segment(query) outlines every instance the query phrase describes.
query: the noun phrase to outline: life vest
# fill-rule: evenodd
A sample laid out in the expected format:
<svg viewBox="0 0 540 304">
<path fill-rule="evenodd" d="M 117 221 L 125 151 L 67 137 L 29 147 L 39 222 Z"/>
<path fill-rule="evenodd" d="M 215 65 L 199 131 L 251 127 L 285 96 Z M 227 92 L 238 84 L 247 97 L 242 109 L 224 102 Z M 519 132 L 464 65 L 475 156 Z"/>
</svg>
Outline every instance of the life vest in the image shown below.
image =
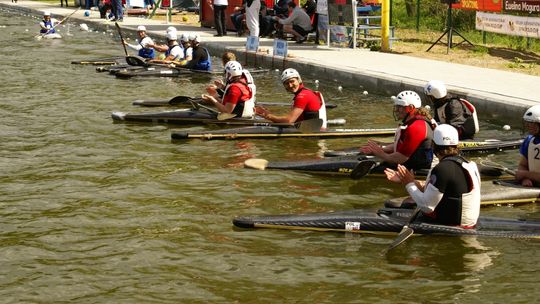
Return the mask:
<svg viewBox="0 0 540 304">
<path fill-rule="evenodd" d="M 232 113 L 237 115 L 238 117 L 247 118 L 252 118 L 255 113 L 254 109 L 255 105 L 252 92 L 250 88 L 245 81 L 242 80 L 230 83 L 226 87 L 224 91 L 224 97 L 227 93 L 231 87 L 235 87 L 239 89 L 242 94 L 235 107 Z"/>
<path fill-rule="evenodd" d="M 458 225 L 464 228 L 474 228 L 479 217 L 481 196 L 480 189 L 480 175 L 476 163 L 468 161 L 461 157 L 457 156 L 450 156 L 441 160 L 441 162 L 448 161 L 452 161 L 458 164 L 463 170 L 467 180 L 468 192 L 458 195 L 453 195 L 446 192 L 443 197 L 433 212 L 425 215 L 433 218 L 439 223 L 449 225 Z M 426 179 L 429 181 L 431 172 Z"/>
<path fill-rule="evenodd" d="M 532 136 L 531 135 L 528 145 L 527 155 L 528 167 L 529 171 L 534 172 L 540 172 L 540 142 L 537 144 L 533 143 L 536 137 Z"/>
<path fill-rule="evenodd" d="M 154 59 L 156 54 L 155 55 L 155 50 L 152 48 L 147 48 L 141 43 L 148 37 L 144 37 L 139 43 L 140 44 L 142 48 L 138 51 L 138 55 L 141 57 L 150 59 Z"/>
<path fill-rule="evenodd" d="M 179 47 L 181 47 L 177 44 L 170 47 L 169 47 L 165 53 L 165 56 L 168 57 L 171 53 L 174 48 Z M 176 55 L 173 59 L 172 57 L 172 61 L 179 60 L 183 59 L 178 56 L 180 55 Z"/>
<path fill-rule="evenodd" d="M 317 91 L 313 91 L 313 93 L 318 97 L 320 104 L 320 106 L 319 110 L 315 111 L 310 111 L 304 110 L 303 114 L 302 115 L 303 120 L 316 119 L 322 119 L 323 121 L 323 125 L 322 123 L 321 129 L 326 129 L 327 125 L 327 121 L 326 110 L 324 99 L 322 94 L 321 93 Z M 309 90 L 308 88 L 302 87 L 299 91 L 295 93 L 295 98 L 294 96 L 294 100 L 298 94 L 302 91 L 305 90 Z M 293 104 L 294 106 L 294 101 Z"/>
<path fill-rule="evenodd" d="M 51 28 L 45 29 L 41 28 L 40 33 L 47 33 L 49 34 L 56 33 L 52 20 L 52 19 L 47 20 L 49 21 L 42 20 L 42 23 L 43 21 L 45 27 L 51 26 L 49 27 Z"/>
<path fill-rule="evenodd" d="M 210 71 L 212 68 L 211 61 L 211 57 L 207 49 L 205 48 L 202 49 L 207 53 L 207 59 L 205 60 L 201 60 L 194 65 L 193 68 L 195 70 Z"/>
<path fill-rule="evenodd" d="M 479 124 L 475 107 L 468 101 L 464 99 L 460 98 L 452 98 L 447 101 L 441 106 L 437 108 L 437 115 L 441 123 L 448 123 L 447 121 L 445 112 L 446 108 L 451 101 L 458 101 L 462 106 L 465 120 L 461 128 L 461 133 L 460 139 L 462 138 L 466 139 L 473 138 L 475 134 L 479 132 Z"/>
<path fill-rule="evenodd" d="M 435 126 L 432 121 L 421 115 L 416 115 L 407 121 L 396 130 L 394 144 L 394 152 L 398 151 L 397 150 L 397 144 L 401 138 L 404 131 L 412 124 L 417 120 L 421 120 L 425 122 L 428 126 L 426 139 L 422 141 L 413 154 L 409 157 L 407 161 L 403 164 L 406 168 L 414 170 L 421 169 L 427 169 L 431 168 L 431 164 L 433 159 L 433 146 L 432 148 L 433 132 Z"/>
</svg>

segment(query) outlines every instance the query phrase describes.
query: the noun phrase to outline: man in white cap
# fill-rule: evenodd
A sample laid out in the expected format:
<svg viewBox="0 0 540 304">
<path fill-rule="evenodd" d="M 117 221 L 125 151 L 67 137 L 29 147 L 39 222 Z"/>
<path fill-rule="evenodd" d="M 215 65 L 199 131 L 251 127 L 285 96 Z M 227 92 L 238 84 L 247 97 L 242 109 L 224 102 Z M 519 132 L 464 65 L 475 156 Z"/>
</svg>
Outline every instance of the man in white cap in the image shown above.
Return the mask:
<svg viewBox="0 0 540 304">
<path fill-rule="evenodd" d="M 211 57 L 207 49 L 200 45 L 201 39 L 199 35 L 193 33 L 189 35 L 189 39 L 192 49 L 193 49 L 192 54 L 192 58 L 184 67 L 189 69 L 205 71 L 211 71 L 212 69 L 211 61 Z"/>
<path fill-rule="evenodd" d="M 41 26 L 40 33 L 43 34 L 51 34 L 56 32 L 54 28 L 56 24 L 60 23 L 57 19 L 53 18 L 51 18 L 51 13 L 48 11 L 44 11 L 43 15 L 43 19 L 40 23 L 40 28 Z"/>
<path fill-rule="evenodd" d="M 164 53 L 165 57 L 161 60 L 152 59 L 148 62 L 157 63 L 163 63 L 167 64 L 174 63 L 178 63 L 181 65 L 184 60 L 184 51 L 182 47 L 178 44 L 176 31 L 171 31 L 166 34 L 167 38 L 167 45 L 153 45 L 152 47 L 156 50 Z"/>
<path fill-rule="evenodd" d="M 443 124 L 435 127 L 433 138 L 434 152 L 440 161 L 429 173 L 425 182 L 415 180 L 414 174 L 402 165 L 398 165 L 397 170 L 388 169 L 384 170 L 388 180 L 406 185 L 407 190 L 421 212 L 420 217 L 422 221 L 445 225 L 458 226 L 467 229 L 474 228 L 479 218 L 481 197 L 480 192 L 480 175 L 476 164 L 459 156 L 459 151 L 457 147 L 459 140 L 457 129 L 447 124 Z"/>
<path fill-rule="evenodd" d="M 139 37 L 139 43 L 134 45 L 128 43 L 124 40 L 124 44 L 133 49 L 137 51 L 139 56 L 148 59 L 154 59 L 155 57 L 154 43 L 152 39 L 146 35 L 146 27 L 140 24 L 137 28 L 137 33 Z"/>
</svg>

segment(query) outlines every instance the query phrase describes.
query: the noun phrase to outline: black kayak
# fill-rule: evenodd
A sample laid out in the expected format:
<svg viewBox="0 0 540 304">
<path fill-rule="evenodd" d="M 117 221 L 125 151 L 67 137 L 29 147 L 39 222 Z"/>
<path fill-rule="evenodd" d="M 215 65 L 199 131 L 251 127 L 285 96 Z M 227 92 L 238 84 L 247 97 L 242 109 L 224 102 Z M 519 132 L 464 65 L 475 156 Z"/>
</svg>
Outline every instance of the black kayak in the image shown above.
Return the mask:
<svg viewBox="0 0 540 304">
<path fill-rule="evenodd" d="M 540 202 L 540 188 L 536 187 L 524 187 L 514 180 L 493 180 L 491 181 L 485 181 L 481 183 L 481 206 L 484 207 L 504 205 L 511 205 L 535 203 Z M 411 197 L 402 197 L 385 200 L 384 205 L 385 207 L 396 208 L 403 208 L 412 209 L 416 206 Z"/>
<path fill-rule="evenodd" d="M 371 177 L 385 177 L 384 172 L 385 166 L 377 163 L 374 158 L 361 155 L 357 156 L 347 156 L 297 161 L 268 161 L 264 159 L 259 159 L 255 158 L 249 159 L 244 162 L 245 167 L 255 169 L 264 170 L 268 169 L 279 170 L 289 170 L 313 174 L 324 174 L 350 177 L 356 179 L 366 176 Z M 482 177 L 497 178 L 504 176 L 509 176 L 501 169 L 479 164 L 477 166 Z M 415 176 L 427 176 L 429 169 L 415 170 Z M 368 167 L 362 168 L 364 164 Z"/>
<path fill-rule="evenodd" d="M 172 132 L 171 137 L 175 140 L 195 139 L 216 140 L 255 139 L 295 138 L 337 138 L 354 137 L 377 136 L 393 136 L 395 132 L 396 128 L 364 129 L 328 129 L 315 132 L 302 132 L 298 129 L 293 127 L 265 126 L 253 126 L 251 127 L 206 131 L 180 131 Z"/>
<path fill-rule="evenodd" d="M 213 72 L 202 71 L 198 71 L 186 69 L 182 69 L 170 68 L 163 66 L 151 66 L 149 67 L 144 67 L 137 69 L 129 68 L 131 69 L 121 69 L 114 72 L 114 75 L 119 78 L 126 78 L 146 76 L 157 77 L 179 77 L 196 74 L 201 75 L 213 75 Z"/>
<path fill-rule="evenodd" d="M 113 112 L 111 116 L 114 121 L 141 122 L 153 123 L 176 124 L 192 125 L 197 124 L 213 124 L 239 126 L 290 126 L 290 124 L 276 123 L 263 119 L 237 118 L 231 118 L 224 120 L 219 120 L 216 112 L 202 108 L 200 109 L 181 109 L 150 113 L 135 113 Z M 328 121 L 329 124 L 345 124 L 345 119 L 337 119 Z"/>
<path fill-rule="evenodd" d="M 524 138 L 518 138 L 520 139 L 496 140 L 498 139 L 472 140 L 465 140 L 459 142 L 459 147 L 462 152 L 470 153 L 471 152 L 483 153 L 488 152 L 488 153 L 510 149 L 515 149 L 519 148 Z M 360 153 L 358 147 L 353 147 L 340 150 L 329 150 L 324 152 L 324 156 L 327 157 L 348 156 L 359 155 Z"/>
<path fill-rule="evenodd" d="M 204 103 L 203 102 L 202 98 L 191 97 L 185 96 L 177 96 L 170 99 L 152 100 L 134 100 L 131 104 L 136 106 L 151 107 L 174 106 L 180 106 L 191 105 L 189 101 L 195 101 L 200 103 Z M 271 102 L 257 101 L 256 104 L 262 106 L 267 106 L 271 107 L 276 106 L 286 106 L 290 107 L 292 103 L 288 102 Z M 337 104 L 325 103 L 326 109 L 332 109 L 337 107 Z"/>
<path fill-rule="evenodd" d="M 125 57 L 123 56 L 116 56 L 118 57 L 100 58 L 93 59 L 77 60 L 71 61 L 71 64 L 84 65 L 115 65 L 123 63 L 125 63 Z"/>
<path fill-rule="evenodd" d="M 394 235 L 400 232 L 408 222 L 414 211 L 410 209 L 390 208 L 384 208 L 376 211 L 371 211 L 359 209 L 325 213 L 293 214 L 262 216 L 244 216 L 233 219 L 233 224 L 238 227 L 245 228 L 267 228 L 297 230 L 328 231 L 386 235 Z M 534 221 L 488 217 L 480 216 L 475 229 L 465 229 L 460 227 L 441 225 L 424 222 L 419 219 L 407 225 L 413 229 L 415 234 L 459 236 L 476 236 L 518 238 L 540 238 L 540 221 Z"/>
</svg>

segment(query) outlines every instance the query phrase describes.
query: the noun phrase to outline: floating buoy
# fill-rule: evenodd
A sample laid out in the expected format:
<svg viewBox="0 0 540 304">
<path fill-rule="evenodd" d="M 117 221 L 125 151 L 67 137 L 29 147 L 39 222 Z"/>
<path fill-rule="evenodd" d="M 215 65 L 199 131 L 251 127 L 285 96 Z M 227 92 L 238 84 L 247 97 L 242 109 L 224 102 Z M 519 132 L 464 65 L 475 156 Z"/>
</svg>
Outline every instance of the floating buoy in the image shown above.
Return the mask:
<svg viewBox="0 0 540 304">
<path fill-rule="evenodd" d="M 504 125 L 503 128 L 503 130 L 507 131 L 512 129 L 511 128 L 509 125 Z"/>
<path fill-rule="evenodd" d="M 342 86 L 338 86 L 338 91 L 342 92 L 343 88 Z"/>
<path fill-rule="evenodd" d="M 80 25 L 80 29 L 84 31 L 89 31 L 89 28 L 87 24 L 83 23 L 81 24 Z"/>
<path fill-rule="evenodd" d="M 368 95 L 369 94 L 368 91 L 364 90 L 362 94 L 364 95 Z"/>
<path fill-rule="evenodd" d="M 319 80 L 315 80 L 315 84 L 319 84 Z"/>
</svg>

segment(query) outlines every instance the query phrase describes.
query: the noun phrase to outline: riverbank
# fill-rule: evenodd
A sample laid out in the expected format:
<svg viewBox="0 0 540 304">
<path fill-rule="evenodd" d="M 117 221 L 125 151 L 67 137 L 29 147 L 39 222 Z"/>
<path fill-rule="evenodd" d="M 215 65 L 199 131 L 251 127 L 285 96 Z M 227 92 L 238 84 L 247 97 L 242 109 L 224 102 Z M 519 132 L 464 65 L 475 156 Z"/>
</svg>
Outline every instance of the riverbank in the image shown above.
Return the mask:
<svg viewBox="0 0 540 304">
<path fill-rule="evenodd" d="M 185 22 L 168 24 L 162 20 L 152 20 L 126 16 L 121 26 L 134 38 L 136 26 L 142 24 L 146 25 L 151 36 L 164 38 L 164 30 L 172 24 L 181 32 L 198 32 L 201 36 L 204 44 L 215 57 L 227 50 L 232 50 L 250 66 L 256 65 L 275 68 L 290 67 L 298 69 L 304 76 L 331 81 L 344 87 L 351 87 L 364 91 L 393 96 L 403 89 L 412 89 L 420 92 L 426 82 L 432 79 L 441 79 L 446 83 L 450 92 L 465 97 L 474 103 L 480 113 L 489 113 L 498 118 L 518 121 L 525 109 L 540 102 L 540 77 L 535 76 L 487 68 L 390 53 L 373 52 L 366 49 L 331 48 L 309 44 L 298 45 L 293 43 L 289 44 L 289 56 L 283 64 L 278 58 L 271 57 L 273 40 L 261 38 L 259 53 L 245 54 L 245 37 L 213 37 L 214 30 L 194 26 Z M 72 12 L 74 8 L 65 8 L 40 2 L 20 2 L 16 4 L 2 0 L 0 5 L 39 14 L 46 9 L 58 16 L 64 16 Z M 92 12 L 90 17 L 84 17 L 84 11 L 80 10 L 72 18 L 77 22 L 90 24 L 99 29 L 111 29 L 114 24 L 99 18 L 98 12 Z"/>
</svg>

